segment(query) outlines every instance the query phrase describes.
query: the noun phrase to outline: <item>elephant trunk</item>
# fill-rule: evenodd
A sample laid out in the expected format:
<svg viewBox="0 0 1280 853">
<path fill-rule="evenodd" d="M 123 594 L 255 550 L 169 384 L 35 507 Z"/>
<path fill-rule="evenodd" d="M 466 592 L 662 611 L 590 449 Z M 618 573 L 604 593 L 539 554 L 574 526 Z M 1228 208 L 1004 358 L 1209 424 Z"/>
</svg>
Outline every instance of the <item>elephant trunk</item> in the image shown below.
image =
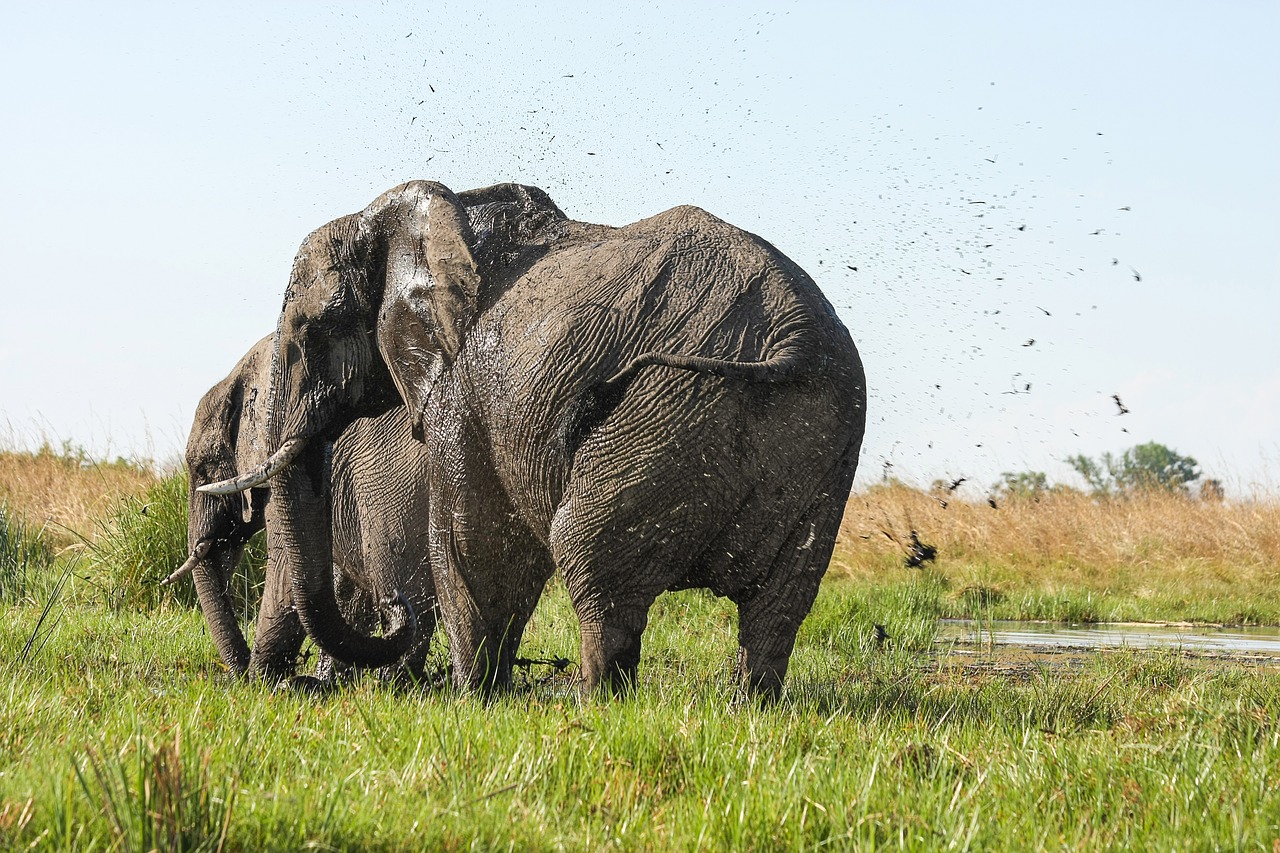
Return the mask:
<svg viewBox="0 0 1280 853">
<path fill-rule="evenodd" d="M 330 478 L 330 444 L 312 440 L 289 466 L 276 474 L 272 481 L 272 499 L 268 506 L 268 525 L 274 537 L 271 547 L 275 558 L 280 560 L 282 574 L 290 579 L 294 606 L 303 627 L 320 648 L 335 659 L 358 666 L 379 667 L 393 665 L 408 651 L 416 632 L 416 618 L 408 602 L 399 592 L 379 602 L 385 626 L 381 638 L 363 635 L 346 622 L 336 600 L 333 572 Z"/>
<path fill-rule="evenodd" d="M 239 559 L 241 548 L 219 548 L 204 555 L 195 554 L 189 559 L 200 605 L 208 622 L 213 639 L 223 662 L 234 676 L 243 676 L 248 669 L 250 651 L 235 614 L 233 604 L 228 593 L 230 582 Z"/>
</svg>

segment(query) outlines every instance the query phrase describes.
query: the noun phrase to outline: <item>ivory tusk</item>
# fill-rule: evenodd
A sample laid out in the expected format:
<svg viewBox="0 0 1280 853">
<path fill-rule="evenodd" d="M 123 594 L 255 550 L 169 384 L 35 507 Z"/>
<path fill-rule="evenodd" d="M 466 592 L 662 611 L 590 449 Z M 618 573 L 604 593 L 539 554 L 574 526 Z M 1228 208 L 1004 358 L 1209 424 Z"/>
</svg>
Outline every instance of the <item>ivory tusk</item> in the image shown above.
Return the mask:
<svg viewBox="0 0 1280 853">
<path fill-rule="evenodd" d="M 248 473 L 238 477 L 201 486 L 197 490 L 203 493 L 222 495 L 233 494 L 260 486 L 268 481 L 276 473 L 289 465 L 305 445 L 305 439 L 295 438 L 287 441 L 259 467 Z"/>
<path fill-rule="evenodd" d="M 168 577 L 161 581 L 162 586 L 170 586 L 184 576 L 191 573 L 199 559 L 196 554 L 192 553 L 184 563 Z"/>
</svg>

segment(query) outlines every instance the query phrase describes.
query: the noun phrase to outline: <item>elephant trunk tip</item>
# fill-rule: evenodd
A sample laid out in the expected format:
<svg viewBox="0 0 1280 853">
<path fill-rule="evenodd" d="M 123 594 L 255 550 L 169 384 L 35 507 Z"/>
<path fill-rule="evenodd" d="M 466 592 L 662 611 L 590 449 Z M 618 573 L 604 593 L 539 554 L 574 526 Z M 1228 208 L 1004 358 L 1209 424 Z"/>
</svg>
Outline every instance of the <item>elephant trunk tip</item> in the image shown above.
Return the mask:
<svg viewBox="0 0 1280 853">
<path fill-rule="evenodd" d="M 192 573 L 199 557 L 193 552 L 184 563 L 172 573 L 160 582 L 160 586 L 171 586 L 183 577 Z"/>
<path fill-rule="evenodd" d="M 398 590 L 393 590 L 391 595 L 383 597 L 380 603 L 386 622 L 384 637 L 397 647 L 403 647 L 406 652 L 418 629 L 418 620 L 412 606 L 406 597 Z"/>
</svg>

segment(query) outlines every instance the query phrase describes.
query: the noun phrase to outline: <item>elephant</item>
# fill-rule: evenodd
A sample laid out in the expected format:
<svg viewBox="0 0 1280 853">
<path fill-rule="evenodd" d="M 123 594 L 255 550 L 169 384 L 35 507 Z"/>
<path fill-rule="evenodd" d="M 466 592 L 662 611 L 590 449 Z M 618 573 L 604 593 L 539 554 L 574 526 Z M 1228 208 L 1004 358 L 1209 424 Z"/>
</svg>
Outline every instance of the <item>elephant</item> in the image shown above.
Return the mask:
<svg viewBox="0 0 1280 853">
<path fill-rule="evenodd" d="M 694 206 L 681 206 L 620 228 L 571 220 L 538 188 L 506 184 L 456 195 L 441 183 L 414 180 L 385 192 L 363 210 L 328 223 L 307 236 L 295 258 L 277 327 L 267 461 L 245 476 L 203 487 L 214 494 L 242 491 L 269 481 L 299 617 L 316 644 L 340 660 L 376 666 L 394 661 L 413 640 L 413 606 L 400 594 L 379 601 L 387 631 L 372 638 L 343 621 L 332 592 L 328 445 L 352 419 L 400 401 L 428 452 L 430 558 L 456 685 L 486 692 L 507 688 L 522 633 L 549 577 L 560 571 L 581 626 L 580 690 L 612 695 L 634 686 L 650 605 L 665 590 L 705 588 L 736 603 L 739 615 L 737 674 L 743 690 L 767 701 L 779 697 L 797 633 L 825 572 L 855 472 L 865 426 L 865 372 L 852 338 L 812 279 L 771 244 Z"/>
<path fill-rule="evenodd" d="M 291 675 L 305 635 L 293 607 L 289 579 L 269 538 L 269 564 L 252 652 L 237 622 L 227 590 L 246 544 L 256 532 L 273 526 L 267 488 L 259 487 L 239 495 L 217 496 L 200 491 L 200 486 L 258 467 L 266 457 L 266 420 L 273 335 L 258 341 L 225 378 L 210 389 L 199 402 L 185 453 L 190 483 L 187 562 L 161 583 L 170 584 L 190 572 L 220 657 L 230 672 L 274 680 Z M 369 631 L 377 625 L 372 591 L 404 589 L 422 621 L 413 647 L 405 657 L 404 671 L 420 678 L 434 627 L 434 586 L 429 565 L 425 529 L 405 522 L 425 516 L 427 505 L 425 446 L 412 436 L 406 409 L 397 406 L 373 418 L 356 419 L 333 446 L 334 562 L 342 571 L 335 576 L 345 617 Z M 316 672 L 331 675 L 332 665 L 323 654 Z"/>
</svg>

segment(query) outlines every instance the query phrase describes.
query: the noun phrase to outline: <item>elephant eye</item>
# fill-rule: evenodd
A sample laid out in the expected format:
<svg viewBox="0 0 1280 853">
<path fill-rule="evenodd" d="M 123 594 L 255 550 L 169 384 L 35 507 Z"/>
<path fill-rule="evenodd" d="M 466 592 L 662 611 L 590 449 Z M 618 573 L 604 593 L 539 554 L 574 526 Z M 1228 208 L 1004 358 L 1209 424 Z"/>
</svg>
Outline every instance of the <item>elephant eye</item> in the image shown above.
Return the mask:
<svg viewBox="0 0 1280 853">
<path fill-rule="evenodd" d="M 356 305 L 354 295 L 349 287 L 344 285 L 338 288 L 322 305 L 313 321 L 328 331 L 351 321 L 352 312 Z"/>
</svg>

